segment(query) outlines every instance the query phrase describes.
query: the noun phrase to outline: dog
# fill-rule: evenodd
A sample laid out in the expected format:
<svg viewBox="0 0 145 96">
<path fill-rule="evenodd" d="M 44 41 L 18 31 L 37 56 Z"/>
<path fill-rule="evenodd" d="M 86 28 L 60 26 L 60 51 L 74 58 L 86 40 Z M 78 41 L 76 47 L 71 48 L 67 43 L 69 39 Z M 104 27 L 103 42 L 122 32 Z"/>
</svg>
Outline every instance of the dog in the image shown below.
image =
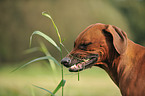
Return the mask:
<svg viewBox="0 0 145 96">
<path fill-rule="evenodd" d="M 93 24 L 88 27 L 82 32 L 79 34 L 74 43 L 74 47 L 70 53 L 65 57 L 61 60 L 61 64 L 62 64 L 68 68 L 70 72 L 76 72 L 81 71 L 85 69 L 90 68 L 93 66 L 97 66 L 104 69 L 109 75 L 114 82 L 119 88 L 121 92 L 122 96 L 145 96 L 145 47 L 142 46 L 137 44 L 132 41 L 127 37 L 126 33 L 116 26 L 97 23 L 98 24 Z"/>
</svg>

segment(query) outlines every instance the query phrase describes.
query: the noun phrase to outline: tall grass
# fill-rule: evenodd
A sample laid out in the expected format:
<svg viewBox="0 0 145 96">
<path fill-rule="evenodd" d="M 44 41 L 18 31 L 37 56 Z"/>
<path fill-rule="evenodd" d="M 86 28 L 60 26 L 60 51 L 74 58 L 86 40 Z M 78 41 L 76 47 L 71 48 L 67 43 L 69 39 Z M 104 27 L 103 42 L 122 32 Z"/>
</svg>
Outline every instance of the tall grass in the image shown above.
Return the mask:
<svg viewBox="0 0 145 96">
<path fill-rule="evenodd" d="M 66 80 L 64 80 L 63 65 L 62 65 L 53 57 L 51 55 L 44 44 L 45 43 L 40 42 L 40 46 L 42 47 L 39 48 L 35 47 L 37 48 L 32 48 L 26 51 L 26 53 L 30 53 L 32 52 L 39 51 L 43 52 L 46 56 L 37 58 L 19 67 L 12 71 L 15 71 L 24 67 L 32 63 L 32 62 L 36 62 L 42 60 L 48 59 L 50 63 L 51 67 L 54 70 L 52 71 L 56 71 L 56 65 L 54 64 L 57 64 L 61 69 L 61 79 L 59 83 L 56 88 L 55 88 L 53 92 L 50 91 L 42 87 L 36 85 L 32 85 L 47 92 L 51 94 L 51 96 L 55 96 L 55 95 L 61 87 L 62 92 L 62 96 L 63 96 L 64 90 L 63 88 L 66 82 Z M 38 35 L 44 38 L 54 46 L 55 46 L 56 49 L 59 50 L 61 60 L 62 58 L 62 48 L 64 48 L 68 53 L 68 51 L 62 43 L 62 40 L 58 29 L 54 21 L 50 15 L 44 12 L 42 12 L 42 15 L 50 19 L 51 20 L 54 27 L 56 31 L 57 35 L 59 39 L 59 45 L 56 44 L 54 40 L 47 35 L 40 31 L 34 31 L 30 37 L 30 47 L 31 47 L 33 36 L 34 35 Z"/>
</svg>

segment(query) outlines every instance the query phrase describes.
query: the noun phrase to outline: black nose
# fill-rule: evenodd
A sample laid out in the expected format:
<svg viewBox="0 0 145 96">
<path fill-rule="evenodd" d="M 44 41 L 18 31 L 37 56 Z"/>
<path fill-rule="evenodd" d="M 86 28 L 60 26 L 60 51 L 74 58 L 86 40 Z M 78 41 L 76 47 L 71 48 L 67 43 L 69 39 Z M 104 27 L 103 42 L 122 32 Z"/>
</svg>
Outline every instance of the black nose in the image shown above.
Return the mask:
<svg viewBox="0 0 145 96">
<path fill-rule="evenodd" d="M 67 57 L 66 57 L 61 60 L 61 64 L 62 64 L 67 67 L 68 67 L 72 66 L 70 65 L 71 61 L 71 59 Z"/>
</svg>

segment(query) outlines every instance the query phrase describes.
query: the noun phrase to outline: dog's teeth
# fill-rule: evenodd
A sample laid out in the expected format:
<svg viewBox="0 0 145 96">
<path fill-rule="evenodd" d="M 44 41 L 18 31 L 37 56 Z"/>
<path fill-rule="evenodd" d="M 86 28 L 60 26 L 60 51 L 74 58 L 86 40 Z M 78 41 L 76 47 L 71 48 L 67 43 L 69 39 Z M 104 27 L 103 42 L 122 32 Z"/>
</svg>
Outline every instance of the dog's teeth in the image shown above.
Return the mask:
<svg viewBox="0 0 145 96">
<path fill-rule="evenodd" d="M 70 67 L 72 68 L 70 69 L 77 68 L 77 67 L 78 66 L 74 65 Z"/>
</svg>

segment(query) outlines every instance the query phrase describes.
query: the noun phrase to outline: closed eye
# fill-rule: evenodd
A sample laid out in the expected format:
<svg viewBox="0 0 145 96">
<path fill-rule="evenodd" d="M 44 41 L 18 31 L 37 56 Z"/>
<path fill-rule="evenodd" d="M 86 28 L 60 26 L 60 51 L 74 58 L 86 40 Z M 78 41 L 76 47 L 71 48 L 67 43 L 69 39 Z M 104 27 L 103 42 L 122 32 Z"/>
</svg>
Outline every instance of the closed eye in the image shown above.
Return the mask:
<svg viewBox="0 0 145 96">
<path fill-rule="evenodd" d="M 87 43 L 83 43 L 79 45 L 79 49 L 83 50 L 87 50 L 87 46 L 88 46 L 93 43 L 91 42 Z"/>
</svg>

